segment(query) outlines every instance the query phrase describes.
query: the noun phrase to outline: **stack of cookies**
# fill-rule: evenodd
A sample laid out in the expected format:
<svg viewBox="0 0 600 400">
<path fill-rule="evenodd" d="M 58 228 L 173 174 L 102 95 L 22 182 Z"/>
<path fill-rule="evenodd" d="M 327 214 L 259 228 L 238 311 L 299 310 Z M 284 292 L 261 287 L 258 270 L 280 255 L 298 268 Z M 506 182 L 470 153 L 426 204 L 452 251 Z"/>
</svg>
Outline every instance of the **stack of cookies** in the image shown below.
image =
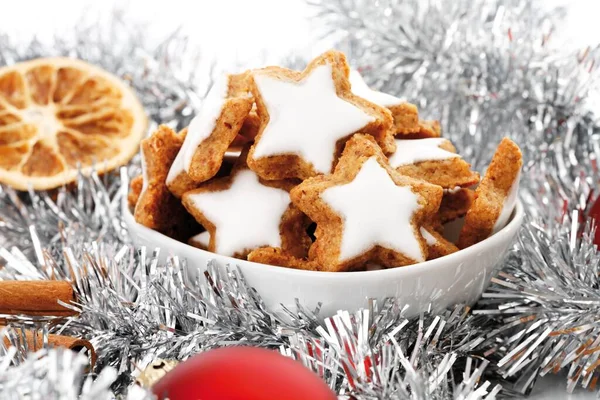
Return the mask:
<svg viewBox="0 0 600 400">
<path fill-rule="evenodd" d="M 420 121 L 417 107 L 402 99 L 370 89 L 357 71 L 351 71 L 342 52 L 329 51 L 315 59 L 301 72 L 278 67 L 270 67 L 224 76 L 214 84 L 201 109 L 188 128 L 178 133 L 163 125 L 141 144 L 143 175 L 132 180 L 130 201 L 137 222 L 177 239 L 218 254 L 285 267 L 334 272 L 405 266 L 446 255 L 479 242 L 492 234 L 507 222 L 515 205 L 522 159 L 520 149 L 508 138 L 502 141 L 483 179 L 463 160 L 449 140 L 442 138 L 438 121 Z M 443 237 L 444 225 L 463 216 L 465 221 L 456 244 Z M 240 146 L 236 153 L 231 146 Z"/>
</svg>

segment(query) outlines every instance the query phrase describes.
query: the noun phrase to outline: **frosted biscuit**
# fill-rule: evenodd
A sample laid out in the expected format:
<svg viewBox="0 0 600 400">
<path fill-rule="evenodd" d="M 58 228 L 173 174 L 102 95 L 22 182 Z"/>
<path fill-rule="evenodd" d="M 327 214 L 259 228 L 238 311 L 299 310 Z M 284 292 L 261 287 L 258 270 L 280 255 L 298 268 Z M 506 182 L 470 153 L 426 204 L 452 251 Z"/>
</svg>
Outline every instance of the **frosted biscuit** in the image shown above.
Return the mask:
<svg viewBox="0 0 600 400">
<path fill-rule="evenodd" d="M 325 271 L 348 271 L 364 268 L 367 263 L 372 262 L 387 267 L 397 267 L 425 261 L 428 254 L 426 242 L 419 229 L 424 221 L 431 219 L 439 207 L 443 192 L 442 187 L 401 175 L 390 167 L 385 156 L 371 136 L 359 134 L 353 136 L 347 143 L 342 155 L 332 175 L 309 178 L 291 191 L 292 201 L 317 224 L 315 233 L 316 239 L 308 254 Z"/>
<path fill-rule="evenodd" d="M 166 182 L 172 193 L 179 198 L 187 191 L 197 187 L 197 183 L 205 182 L 216 175 L 220 168 L 226 152 L 238 134 L 253 104 L 253 100 L 249 90 L 249 77 L 246 73 L 237 75 L 224 75 L 216 81 L 206 97 L 198 114 L 191 122 L 183 145 L 181 149 L 169 171 Z"/>
<path fill-rule="evenodd" d="M 254 143 L 249 152 L 248 166 L 264 179 L 274 180 L 289 178 L 305 179 L 317 175 L 331 173 L 346 140 L 357 132 L 371 135 L 387 154 L 396 150 L 393 138 L 393 121 L 389 110 L 352 94 L 348 80 L 349 70 L 344 54 L 336 51 L 329 51 L 313 60 L 302 73 L 275 66 L 252 71 L 253 81 L 252 88 L 260 121 L 260 127 Z"/>
<path fill-rule="evenodd" d="M 318 264 L 314 261 L 298 258 L 286 253 L 279 248 L 266 247 L 262 247 L 252 251 L 248 255 L 248 261 L 283 267 L 297 269 L 316 271 L 319 270 Z"/>
<path fill-rule="evenodd" d="M 517 202 L 520 173 L 522 165 L 522 154 L 518 146 L 508 138 L 504 138 L 499 145 L 483 178 L 476 191 L 476 198 L 466 214 L 465 223 L 461 231 L 458 242 L 458 248 L 465 248 L 481 241 L 503 227 L 508 221 Z"/>
<path fill-rule="evenodd" d="M 130 183 L 130 187 L 128 195 L 128 204 L 130 209 L 134 209 L 139 199 L 142 190 L 143 184 L 143 175 L 138 175 L 132 179 Z"/>
<path fill-rule="evenodd" d="M 455 252 L 459 250 L 455 245 L 447 240 L 438 232 L 434 229 L 430 227 L 421 227 L 420 231 L 427 245 L 428 249 L 428 255 L 427 260 L 432 260 Z"/>
<path fill-rule="evenodd" d="M 257 248 L 266 246 L 280 248 L 287 253 L 296 257 L 305 257 L 311 241 L 305 231 L 309 221 L 290 201 L 289 191 L 296 183 L 291 181 L 263 181 L 245 165 L 246 151 L 240 157 L 239 163 L 235 166 L 230 177 L 217 179 L 207 182 L 197 189 L 185 193 L 182 198 L 183 205 L 208 232 L 210 237 L 208 250 L 223 255 L 245 259 L 248 253 Z"/>
<path fill-rule="evenodd" d="M 210 241 L 210 234 L 208 231 L 204 231 L 200 233 L 193 236 L 188 240 L 188 244 L 203 250 L 208 250 L 208 248 Z"/>
<path fill-rule="evenodd" d="M 427 138 L 425 139 L 396 139 L 396 151 L 388 157 L 390 165 L 400 173 L 418 179 L 422 179 L 445 188 L 467 187 L 479 182 L 479 174 L 471 170 L 470 165 L 457 154 L 455 148 L 449 140 L 442 138 Z"/>
<path fill-rule="evenodd" d="M 152 135 L 141 142 L 141 147 L 143 182 L 140 194 L 134 210 L 134 217 L 137 222 L 149 228 L 180 240 L 185 240 L 192 232 L 200 230 L 198 226 L 185 209 L 177 198 L 172 195 L 165 184 L 165 180 L 171 165 L 180 149 L 184 139 L 184 134 L 177 134 L 169 127 L 161 124 Z"/>
</svg>

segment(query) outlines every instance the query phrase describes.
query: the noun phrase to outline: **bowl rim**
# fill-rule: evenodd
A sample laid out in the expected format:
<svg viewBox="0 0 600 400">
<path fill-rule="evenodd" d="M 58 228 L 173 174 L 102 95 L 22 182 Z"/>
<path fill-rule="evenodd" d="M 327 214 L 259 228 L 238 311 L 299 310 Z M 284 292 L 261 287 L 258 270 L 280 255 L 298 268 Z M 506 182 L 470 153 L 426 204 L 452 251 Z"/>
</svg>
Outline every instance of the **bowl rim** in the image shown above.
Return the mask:
<svg viewBox="0 0 600 400">
<path fill-rule="evenodd" d="M 364 271 L 347 271 L 339 272 L 303 270 L 248 261 L 218 254 L 192 246 L 184 242 L 179 241 L 142 225 L 135 220 L 127 202 L 127 196 L 123 196 L 121 204 L 124 221 L 128 227 L 133 226 L 146 234 L 154 237 L 158 241 L 164 242 L 163 246 L 156 246 L 155 248 L 167 249 L 172 248 L 171 244 L 182 245 L 188 247 L 190 251 L 195 251 L 199 254 L 203 254 L 205 259 L 220 259 L 231 265 L 248 264 L 253 267 L 273 272 L 285 272 L 286 274 L 307 276 L 309 274 L 323 278 L 342 277 L 361 277 L 365 278 L 367 273 L 371 276 L 378 274 L 383 278 L 387 276 L 413 272 L 417 269 L 424 272 L 444 266 L 450 263 L 459 262 L 464 259 L 475 255 L 484 249 L 507 239 L 511 239 L 521 225 L 525 214 L 523 204 L 519 198 L 508 222 L 502 229 L 483 240 L 469 247 L 439 258 L 401 267 Z M 129 234 L 134 235 L 131 229 Z M 129 190 L 127 185 L 125 190 Z"/>
</svg>

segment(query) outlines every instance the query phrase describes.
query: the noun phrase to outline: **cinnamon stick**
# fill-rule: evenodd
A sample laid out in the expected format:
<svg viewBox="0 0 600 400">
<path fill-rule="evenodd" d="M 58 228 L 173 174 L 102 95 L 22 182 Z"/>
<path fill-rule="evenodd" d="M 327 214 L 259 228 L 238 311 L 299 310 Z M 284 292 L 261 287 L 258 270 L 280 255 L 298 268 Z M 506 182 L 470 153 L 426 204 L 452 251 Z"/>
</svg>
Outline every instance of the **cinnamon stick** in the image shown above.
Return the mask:
<svg viewBox="0 0 600 400">
<path fill-rule="evenodd" d="M 15 315 L 17 314 L 53 316 L 68 316 L 77 314 L 78 313 L 59 304 L 58 300 L 68 303 L 74 300 L 73 288 L 69 282 L 48 280 L 46 281 L 0 281 L 0 314 L 8 314 Z"/>
<path fill-rule="evenodd" d="M 88 349 L 89 358 L 90 356 L 91 366 L 94 366 L 97 356 L 94 347 L 88 340 L 62 335 L 48 334 L 48 347 L 61 347 L 75 351 L 79 351 L 84 348 Z M 25 334 L 25 338 L 29 349 L 36 350 L 43 348 L 43 334 L 38 334 L 35 341 L 34 336 L 32 332 L 26 329 Z M 6 347 L 12 346 L 9 340 L 5 335 L 4 339 L 4 343 Z M 21 334 L 20 328 L 14 328 L 19 335 Z M 3 328 L 1 325 L 0 330 Z"/>
</svg>

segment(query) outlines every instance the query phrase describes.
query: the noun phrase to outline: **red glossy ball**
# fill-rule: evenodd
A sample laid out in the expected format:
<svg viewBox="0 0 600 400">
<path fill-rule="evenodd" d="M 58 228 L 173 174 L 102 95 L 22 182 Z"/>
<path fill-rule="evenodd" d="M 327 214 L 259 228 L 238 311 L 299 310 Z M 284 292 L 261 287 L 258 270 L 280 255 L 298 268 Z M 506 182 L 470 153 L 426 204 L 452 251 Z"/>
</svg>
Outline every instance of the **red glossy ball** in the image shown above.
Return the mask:
<svg viewBox="0 0 600 400">
<path fill-rule="evenodd" d="M 183 400 L 336 400 L 336 396 L 320 378 L 300 363 L 270 350 L 250 347 L 230 347 L 213 350 L 199 354 L 180 364 L 161 379 L 151 389 L 160 399 Z"/>
<path fill-rule="evenodd" d="M 596 228 L 594 242 L 596 245 L 600 247 L 600 197 L 598 197 L 595 201 L 590 210 L 588 217 L 595 219 Z"/>
</svg>

